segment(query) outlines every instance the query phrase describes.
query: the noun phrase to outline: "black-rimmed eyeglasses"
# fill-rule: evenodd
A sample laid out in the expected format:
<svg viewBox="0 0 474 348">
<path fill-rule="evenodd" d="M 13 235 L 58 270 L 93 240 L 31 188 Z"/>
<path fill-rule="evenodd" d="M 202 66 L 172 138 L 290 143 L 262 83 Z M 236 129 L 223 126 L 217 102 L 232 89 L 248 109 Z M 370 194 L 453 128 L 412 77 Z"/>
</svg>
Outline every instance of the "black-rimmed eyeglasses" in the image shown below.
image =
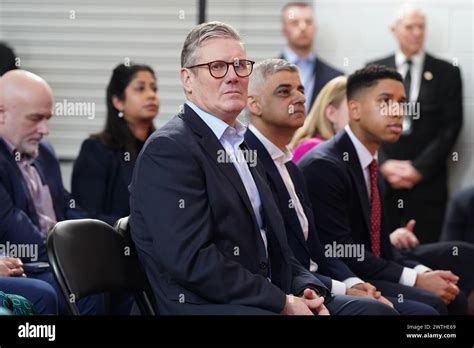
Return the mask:
<svg viewBox="0 0 474 348">
<path fill-rule="evenodd" d="M 207 66 L 211 75 L 212 76 L 217 79 L 224 78 L 228 71 L 230 65 L 232 65 L 237 76 L 242 77 L 248 77 L 252 72 L 255 62 L 250 60 L 240 59 L 236 59 L 232 62 L 227 62 L 218 60 L 207 63 L 199 64 L 187 67 L 188 69 L 193 68 Z"/>
</svg>

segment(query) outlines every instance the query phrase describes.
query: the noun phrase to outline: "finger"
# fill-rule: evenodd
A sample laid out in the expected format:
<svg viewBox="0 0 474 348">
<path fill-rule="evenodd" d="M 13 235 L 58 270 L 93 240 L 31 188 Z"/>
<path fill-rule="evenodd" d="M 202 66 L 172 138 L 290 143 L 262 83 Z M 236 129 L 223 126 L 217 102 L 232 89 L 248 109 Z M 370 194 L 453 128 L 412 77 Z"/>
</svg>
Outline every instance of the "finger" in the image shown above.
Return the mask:
<svg viewBox="0 0 474 348">
<path fill-rule="evenodd" d="M 324 298 L 320 297 L 321 298 L 311 299 L 304 299 L 305 304 L 311 309 L 313 310 L 317 309 L 323 304 L 324 300 Z"/>
<path fill-rule="evenodd" d="M 393 303 L 391 302 L 386 298 L 382 296 L 380 296 L 380 300 L 383 301 L 381 302 L 386 304 L 386 305 L 391 307 L 394 308 L 393 305 Z"/>
<path fill-rule="evenodd" d="M 418 240 L 414 234 L 412 234 L 408 235 L 408 237 L 409 247 L 414 248 L 419 245 L 419 241 Z"/>
<path fill-rule="evenodd" d="M 9 269 L 13 269 L 17 267 L 11 262 L 13 261 L 7 260 L 4 261 L 5 267 L 6 265 Z"/>
<path fill-rule="evenodd" d="M 402 247 L 402 246 L 400 242 L 399 238 L 393 238 L 394 240 L 392 241 L 392 237 L 390 237 L 391 239 L 392 244 L 396 247 L 394 248 L 401 249 Z"/>
<path fill-rule="evenodd" d="M 17 267 L 21 266 L 23 265 L 22 261 L 18 258 L 13 258 L 9 257 L 8 260 L 11 264 L 16 266 Z"/>
<path fill-rule="evenodd" d="M 13 268 L 15 269 L 10 269 L 10 275 L 13 276 L 19 276 L 23 274 L 24 272 L 22 268 Z"/>
<path fill-rule="evenodd" d="M 407 229 L 411 232 L 415 231 L 414 230 L 415 224 L 416 226 L 416 221 L 415 219 L 411 219 L 411 221 L 410 219 L 406 225 L 406 229 Z"/>
<path fill-rule="evenodd" d="M 389 175 L 387 176 L 387 180 L 391 185 L 395 185 L 399 183 L 400 181 L 400 177 L 395 175 Z"/>
<path fill-rule="evenodd" d="M 377 291 L 376 287 L 369 283 L 365 283 L 361 285 L 363 285 L 363 288 L 365 288 L 369 296 L 375 296 L 375 294 Z"/>
<path fill-rule="evenodd" d="M 451 301 L 451 296 L 448 295 L 448 293 L 443 291 L 439 297 L 440 297 L 442 301 L 446 304 L 449 304 Z"/>
<path fill-rule="evenodd" d="M 457 296 L 454 296 L 451 294 L 447 295 L 444 296 L 444 297 L 447 304 L 451 303 L 455 298 Z"/>
<path fill-rule="evenodd" d="M 399 242 L 400 242 L 402 248 L 408 248 L 409 246 L 409 244 L 407 240 L 406 234 L 402 234 L 402 236 L 403 237 L 399 238 Z"/>
<path fill-rule="evenodd" d="M 14 265 L 20 267 L 18 266 L 23 266 L 23 261 L 22 263 L 21 259 L 17 258 L 9 258 L 9 262 L 10 262 Z"/>
<path fill-rule="evenodd" d="M 310 308 L 313 308 L 321 306 L 324 302 L 324 298 L 322 297 L 317 297 L 317 298 L 305 300 L 313 307 Z"/>
<path fill-rule="evenodd" d="M 392 308 L 394 308 L 394 306 L 392 302 L 391 302 L 387 299 L 385 297 L 381 296 L 378 300 L 383 303 L 391 307 Z"/>
<path fill-rule="evenodd" d="M 449 305 L 451 302 L 449 299 L 441 298 L 444 304 Z"/>
<path fill-rule="evenodd" d="M 313 290 L 308 288 L 305 289 L 303 294 L 304 298 L 308 299 L 312 299 L 317 297 L 317 296 Z"/>
<path fill-rule="evenodd" d="M 328 310 L 324 305 L 323 303 L 319 308 L 317 312 L 318 315 L 323 316 L 329 316 L 330 314 Z"/>
<path fill-rule="evenodd" d="M 443 279 L 448 280 L 453 282 L 457 282 L 459 279 L 459 277 L 454 274 L 450 271 L 439 271 L 439 274 Z"/>
<path fill-rule="evenodd" d="M 457 296 L 459 294 L 460 290 L 455 284 L 450 283 L 446 290 L 447 290 L 447 292 L 455 296 Z"/>
</svg>

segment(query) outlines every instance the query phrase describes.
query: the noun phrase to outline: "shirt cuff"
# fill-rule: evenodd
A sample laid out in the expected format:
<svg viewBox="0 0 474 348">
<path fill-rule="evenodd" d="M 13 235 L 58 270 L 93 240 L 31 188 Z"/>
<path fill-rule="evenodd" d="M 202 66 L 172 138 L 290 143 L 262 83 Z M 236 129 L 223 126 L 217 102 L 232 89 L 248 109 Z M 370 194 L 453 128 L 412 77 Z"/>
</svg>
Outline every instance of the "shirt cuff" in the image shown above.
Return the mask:
<svg viewBox="0 0 474 348">
<path fill-rule="evenodd" d="M 414 269 L 417 273 L 418 274 L 424 273 L 430 271 L 432 271 L 433 270 L 428 267 L 424 265 L 420 264 L 416 266 L 415 265 Z"/>
<path fill-rule="evenodd" d="M 343 281 L 347 289 L 352 288 L 354 285 L 362 283 L 366 283 L 363 280 L 357 277 L 350 277 Z"/>
<path fill-rule="evenodd" d="M 417 277 L 417 271 L 414 269 L 406 267 L 404 267 L 400 278 L 399 283 L 403 285 L 412 287 L 415 285 Z"/>
<path fill-rule="evenodd" d="M 332 284 L 331 289 L 331 293 L 334 295 L 345 295 L 346 293 L 346 285 L 342 282 L 332 279 L 331 278 Z"/>
</svg>

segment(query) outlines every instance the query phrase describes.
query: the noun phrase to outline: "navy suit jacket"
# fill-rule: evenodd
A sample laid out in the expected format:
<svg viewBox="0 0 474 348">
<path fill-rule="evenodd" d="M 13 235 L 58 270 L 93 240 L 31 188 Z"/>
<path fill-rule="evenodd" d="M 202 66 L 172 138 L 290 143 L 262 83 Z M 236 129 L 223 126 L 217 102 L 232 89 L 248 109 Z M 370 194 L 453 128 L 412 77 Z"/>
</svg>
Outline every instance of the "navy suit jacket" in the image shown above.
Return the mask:
<svg viewBox="0 0 474 348">
<path fill-rule="evenodd" d="M 106 222 L 112 225 L 120 218 L 129 215 L 129 194 L 128 187 L 131 181 L 135 160 L 125 161 L 125 150 L 115 150 L 108 147 L 99 139 L 89 138 L 83 142 L 79 155 L 75 161 L 72 176 L 72 193 L 80 205 L 90 213 L 92 217 Z"/>
<path fill-rule="evenodd" d="M 308 152 L 298 164 L 304 175 L 307 185 L 315 218 L 316 228 L 324 243 L 337 243 L 343 245 L 363 244 L 366 248 L 363 261 L 358 261 L 356 257 L 345 257 L 341 258 L 351 269 L 355 273 L 364 280 L 377 279 L 398 283 L 403 270 L 403 266 L 413 267 L 420 263 L 409 260 L 392 247 L 389 237 L 391 231 L 388 227 L 383 204 L 384 182 L 380 172 L 378 176 L 378 186 L 382 201 L 381 258 L 371 254 L 370 231 L 370 204 L 363 174 L 357 153 L 348 134 L 343 130 L 324 143 L 319 145 Z"/>
<path fill-rule="evenodd" d="M 184 110 L 149 137 L 137 161 L 131 183 L 130 216 L 131 234 L 162 314 L 212 314 L 216 304 L 229 306 L 229 315 L 240 305 L 255 307 L 277 313 L 281 312 L 285 304 L 285 294 L 300 294 L 307 287 L 313 288 L 322 295 L 329 295 L 324 285 L 300 264 L 293 255 L 287 243 L 283 220 L 279 213 L 270 190 L 263 179 L 261 168 L 249 166 L 259 191 L 263 209 L 262 214 L 266 227 L 268 242 L 268 259 L 248 195 L 237 171 L 231 162 L 220 159 L 225 150 L 212 131 L 192 109 L 185 105 Z M 271 274 L 271 282 L 266 278 Z"/>
<path fill-rule="evenodd" d="M 257 151 L 257 159 L 262 163 L 267 175 L 268 184 L 272 190 L 281 213 L 285 221 L 288 242 L 295 256 L 302 265 L 308 270 L 310 266 L 310 259 L 317 263 L 318 267 L 316 275 L 329 289 L 332 285 L 331 278 L 339 281 L 343 281 L 348 278 L 356 276 L 345 263 L 335 257 L 325 257 L 325 253 L 324 248 L 318 236 L 314 220 L 312 209 L 303 175 L 293 162 L 288 162 L 286 166 L 294 185 L 298 197 L 302 205 L 309 224 L 308 239 L 304 240 L 304 235 L 295 209 L 290 207 L 290 196 L 278 170 L 274 162 L 265 147 L 255 135 L 249 129 L 245 135 L 246 142 L 250 148 Z"/>
<path fill-rule="evenodd" d="M 5 142 L 0 137 L 0 243 L 8 241 L 12 244 L 38 244 L 38 260 L 43 261 L 48 261 L 45 245 L 45 238 L 41 235 L 38 216 L 27 185 L 11 151 Z M 50 144 L 43 140 L 39 146 L 39 154 L 33 163 L 41 178 L 44 185 L 48 185 L 52 199 L 57 221 L 87 217 L 86 213 L 79 208 L 71 198 L 70 194 L 63 187 L 59 163 Z M 30 261 L 27 257 L 23 261 Z"/>
<path fill-rule="evenodd" d="M 339 76 L 344 75 L 344 73 L 334 68 L 328 64 L 324 61 L 317 57 L 315 59 L 315 66 L 313 74 L 314 78 L 314 85 L 312 94 L 310 99 L 306 101 L 310 104 L 309 105 L 308 110 L 310 110 L 317 96 L 323 87 L 331 80 Z M 283 53 L 279 58 L 286 59 Z"/>
</svg>

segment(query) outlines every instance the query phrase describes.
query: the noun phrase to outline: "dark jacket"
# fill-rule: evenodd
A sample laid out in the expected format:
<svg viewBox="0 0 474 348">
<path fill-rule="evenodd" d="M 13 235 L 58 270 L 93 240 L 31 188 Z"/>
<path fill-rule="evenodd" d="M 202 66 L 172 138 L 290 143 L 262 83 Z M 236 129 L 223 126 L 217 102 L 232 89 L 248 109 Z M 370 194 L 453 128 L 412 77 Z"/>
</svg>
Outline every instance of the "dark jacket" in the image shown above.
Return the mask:
<svg viewBox="0 0 474 348">
<path fill-rule="evenodd" d="M 363 279 L 379 279 L 398 283 L 403 270 L 403 266 L 413 267 L 420 263 L 407 259 L 391 246 L 389 236 L 391 231 L 388 227 L 383 203 L 382 206 L 381 247 L 381 257 L 377 257 L 371 253 L 370 230 L 370 205 L 363 174 L 356 150 L 348 134 L 343 130 L 332 138 L 314 148 L 304 156 L 298 165 L 305 177 L 314 214 L 316 227 L 323 243 L 337 243 L 343 245 L 363 244 L 365 248 L 365 258 L 361 261 L 353 257 L 346 257 L 340 258 L 350 267 L 353 272 Z M 378 187 L 382 199 L 384 192 L 384 182 L 379 172 L 378 179 Z"/>
<path fill-rule="evenodd" d="M 38 244 L 38 261 L 48 261 L 45 245 L 45 239 L 40 232 L 38 216 L 27 185 L 11 151 L 4 141 L 0 137 L 0 244 L 8 241 L 12 244 Z M 39 154 L 33 163 L 42 180 L 43 184 L 48 185 L 52 199 L 57 221 L 69 219 L 86 218 L 87 214 L 82 211 L 63 186 L 59 163 L 50 144 L 43 140 L 39 146 Z M 28 262 L 28 257 L 23 260 Z"/>
<path fill-rule="evenodd" d="M 217 303 L 223 311 L 228 306 L 229 313 L 235 313 L 235 305 L 255 307 L 280 314 L 285 304 L 285 294 L 300 294 L 307 287 L 313 288 L 322 295 L 328 293 L 323 285 L 295 259 L 287 243 L 283 219 L 279 213 L 270 190 L 262 177 L 262 168 L 248 166 L 259 191 L 263 209 L 262 214 L 266 227 L 268 242 L 268 259 L 252 207 L 244 186 L 237 171 L 232 163 L 219 161 L 219 155 L 224 149 L 212 131 L 192 109 L 185 105 L 184 110 L 149 137 L 136 163 L 131 186 L 131 213 L 130 217 L 131 233 L 141 260 L 160 308 L 163 314 L 210 314 Z"/>
<path fill-rule="evenodd" d="M 342 282 L 348 278 L 356 276 L 347 265 L 336 257 L 326 257 L 324 247 L 320 241 L 314 220 L 312 208 L 304 178 L 301 172 L 294 163 L 290 161 L 286 165 L 296 191 L 298 197 L 303 207 L 309 225 L 308 240 L 304 240 L 304 235 L 295 209 L 289 204 L 290 200 L 290 196 L 283 180 L 274 162 L 265 147 L 249 129 L 245 135 L 245 139 L 249 147 L 257 152 L 257 158 L 266 170 L 268 183 L 274 195 L 281 213 L 285 221 L 288 242 L 295 256 L 302 265 L 308 270 L 310 266 L 310 259 L 317 263 L 318 267 L 316 275 L 328 288 L 331 288 L 331 278 Z"/>
<path fill-rule="evenodd" d="M 75 161 L 72 176 L 72 193 L 80 205 L 90 213 L 95 218 L 106 222 L 112 225 L 120 218 L 129 215 L 129 193 L 128 186 L 131 181 L 135 160 L 130 157 L 124 150 L 114 150 L 105 145 L 101 140 L 94 138 L 89 138 L 83 142 L 79 155 Z"/>
</svg>

